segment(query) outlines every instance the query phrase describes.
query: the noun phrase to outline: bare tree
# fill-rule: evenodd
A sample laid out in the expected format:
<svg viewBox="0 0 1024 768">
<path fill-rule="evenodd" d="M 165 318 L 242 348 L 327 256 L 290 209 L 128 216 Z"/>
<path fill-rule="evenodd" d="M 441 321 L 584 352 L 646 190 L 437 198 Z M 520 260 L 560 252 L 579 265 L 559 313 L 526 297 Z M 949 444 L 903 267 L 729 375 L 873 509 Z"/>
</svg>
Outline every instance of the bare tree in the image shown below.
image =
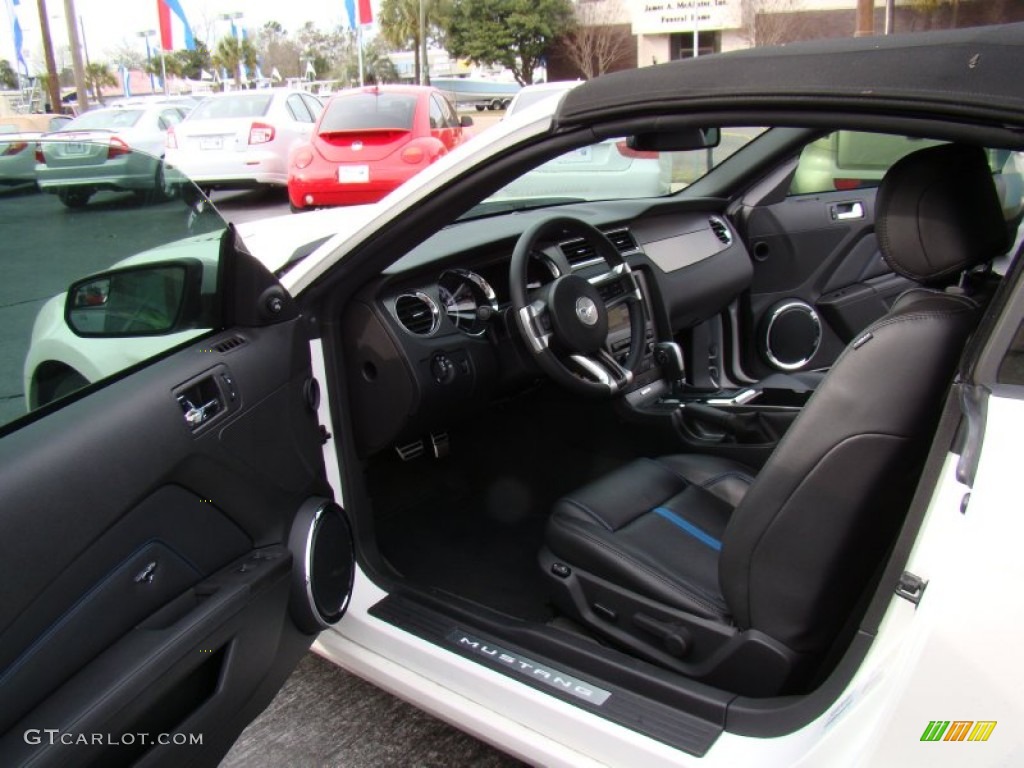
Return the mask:
<svg viewBox="0 0 1024 768">
<path fill-rule="evenodd" d="M 632 35 L 628 24 L 622 24 L 621 20 L 625 18 L 620 0 L 576 0 L 575 5 L 576 24 L 564 39 L 564 51 L 566 56 L 583 74 L 587 80 L 608 72 L 632 52 Z"/>
<path fill-rule="evenodd" d="M 799 0 L 743 0 L 741 7 L 744 35 L 751 46 L 770 46 L 781 45 L 805 38 L 810 30 L 807 17 L 802 11 L 806 4 Z"/>
</svg>

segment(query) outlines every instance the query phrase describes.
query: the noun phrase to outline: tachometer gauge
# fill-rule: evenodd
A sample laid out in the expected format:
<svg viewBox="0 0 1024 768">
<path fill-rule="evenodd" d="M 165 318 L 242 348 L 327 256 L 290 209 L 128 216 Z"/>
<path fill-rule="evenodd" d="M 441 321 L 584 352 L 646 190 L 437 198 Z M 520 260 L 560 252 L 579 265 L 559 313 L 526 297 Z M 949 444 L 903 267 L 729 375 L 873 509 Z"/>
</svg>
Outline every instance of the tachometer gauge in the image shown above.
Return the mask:
<svg viewBox="0 0 1024 768">
<path fill-rule="evenodd" d="M 455 326 L 467 334 L 478 335 L 484 332 L 488 318 L 497 311 L 498 305 L 495 293 L 489 284 L 482 277 L 471 271 L 460 269 L 454 269 L 443 272 L 438 281 L 438 294 L 447 315 Z"/>
</svg>

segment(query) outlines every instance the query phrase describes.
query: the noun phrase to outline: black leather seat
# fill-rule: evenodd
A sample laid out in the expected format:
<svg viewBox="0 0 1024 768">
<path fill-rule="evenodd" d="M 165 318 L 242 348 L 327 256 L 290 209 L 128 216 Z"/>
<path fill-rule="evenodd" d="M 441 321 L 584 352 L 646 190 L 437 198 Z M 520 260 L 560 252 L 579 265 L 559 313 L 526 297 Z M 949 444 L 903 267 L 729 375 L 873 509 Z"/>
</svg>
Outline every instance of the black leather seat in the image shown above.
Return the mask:
<svg viewBox="0 0 1024 768">
<path fill-rule="evenodd" d="M 552 511 L 540 560 L 558 604 L 572 617 L 649 659 L 724 688 L 749 695 L 771 695 L 799 690 L 838 636 L 879 567 L 905 515 L 960 354 L 981 313 L 979 302 L 957 289 L 942 291 L 967 269 L 1000 255 L 1008 245 L 1007 232 L 984 151 L 976 147 L 946 145 L 922 150 L 899 160 L 885 177 L 877 194 L 876 229 L 884 256 L 894 270 L 927 286 L 903 294 L 888 313 L 849 344 L 758 475 L 736 462 L 710 456 L 684 455 L 638 460 L 559 500 Z"/>
</svg>

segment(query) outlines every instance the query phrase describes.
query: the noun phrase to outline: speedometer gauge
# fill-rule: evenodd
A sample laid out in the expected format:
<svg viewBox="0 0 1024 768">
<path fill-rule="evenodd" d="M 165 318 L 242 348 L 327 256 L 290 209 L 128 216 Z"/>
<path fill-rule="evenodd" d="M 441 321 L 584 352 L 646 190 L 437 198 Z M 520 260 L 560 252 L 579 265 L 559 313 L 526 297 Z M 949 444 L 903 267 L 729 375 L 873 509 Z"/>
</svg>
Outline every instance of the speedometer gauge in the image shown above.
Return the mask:
<svg viewBox="0 0 1024 768">
<path fill-rule="evenodd" d="M 490 285 L 482 277 L 471 271 L 459 269 L 445 271 L 439 278 L 438 287 L 439 297 L 447 315 L 454 325 L 464 332 L 471 335 L 479 335 L 485 330 L 487 320 L 498 308 L 496 296 Z"/>
</svg>

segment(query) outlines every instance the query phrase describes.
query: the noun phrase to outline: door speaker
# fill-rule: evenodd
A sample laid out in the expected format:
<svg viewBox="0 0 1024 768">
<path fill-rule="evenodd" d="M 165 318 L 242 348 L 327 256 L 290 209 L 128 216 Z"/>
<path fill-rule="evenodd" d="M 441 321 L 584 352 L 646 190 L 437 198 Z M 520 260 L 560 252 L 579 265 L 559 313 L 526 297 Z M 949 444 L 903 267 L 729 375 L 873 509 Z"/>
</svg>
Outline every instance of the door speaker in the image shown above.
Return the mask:
<svg viewBox="0 0 1024 768">
<path fill-rule="evenodd" d="M 295 518 L 289 538 L 289 549 L 293 556 L 292 582 L 290 606 L 292 617 L 299 629 L 313 635 L 342 619 L 351 597 L 355 570 L 355 556 L 352 532 L 344 510 L 336 504 L 326 499 L 311 499 L 303 504 Z"/>
<path fill-rule="evenodd" d="M 821 343 L 822 329 L 820 319 L 814 308 L 800 300 L 790 299 L 777 303 L 763 316 L 762 327 L 762 351 L 768 362 L 776 368 L 785 371 L 799 370 L 809 363 L 817 352 Z"/>
</svg>

